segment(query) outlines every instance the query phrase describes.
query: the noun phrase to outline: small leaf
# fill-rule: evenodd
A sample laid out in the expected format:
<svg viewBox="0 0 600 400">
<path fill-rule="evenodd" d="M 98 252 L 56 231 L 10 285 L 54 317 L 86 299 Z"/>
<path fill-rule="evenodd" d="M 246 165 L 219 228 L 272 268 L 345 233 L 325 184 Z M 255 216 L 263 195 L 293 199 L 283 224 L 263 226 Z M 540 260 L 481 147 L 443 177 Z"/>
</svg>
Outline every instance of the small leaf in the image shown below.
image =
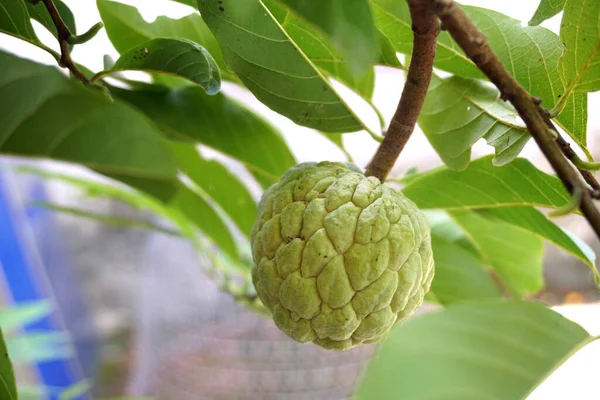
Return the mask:
<svg viewBox="0 0 600 400">
<path fill-rule="evenodd" d="M 473 161 L 466 170 L 458 172 L 443 167 L 412 177 L 402 192 L 423 209 L 471 209 L 513 206 L 535 206 L 553 208 L 559 208 L 570 201 L 570 197 L 558 178 L 544 173 L 537 169 L 527 159 L 517 158 L 512 162 L 500 167 L 492 166 L 492 156 L 486 156 Z"/>
<path fill-rule="evenodd" d="M 139 109 L 155 122 L 163 131 L 173 139 L 198 142 L 220 151 L 242 162 L 257 178 L 265 188 L 278 181 L 280 176 L 297 162 L 278 131 L 263 119 L 235 101 L 222 95 L 208 96 L 198 87 L 167 88 L 147 85 L 145 89 L 135 90 L 111 89 L 114 96 L 131 104 Z"/>
<path fill-rule="evenodd" d="M 373 65 L 378 55 L 378 47 L 377 30 L 375 29 L 368 0 L 328 0 L 320 1 L 317 6 L 314 2 L 303 0 L 279 0 L 297 13 L 319 28 L 332 38 L 333 42 L 345 55 L 352 69 L 358 74 L 363 73 Z"/>
<path fill-rule="evenodd" d="M 209 95 L 215 94 L 219 92 L 221 84 L 221 79 L 219 69 L 215 61 L 205 48 L 191 41 L 182 39 L 174 39 L 160 38 L 151 40 L 128 50 L 118 59 L 111 70 L 103 71 L 105 73 L 113 71 L 136 70 L 150 73 L 165 74 L 184 78 L 203 87 Z"/>
<path fill-rule="evenodd" d="M 39 43 L 39 40 L 34 32 L 27 6 L 24 0 L 3 0 L 0 9 L 0 32 L 10 34 L 17 37 L 35 44 Z"/>
<path fill-rule="evenodd" d="M 543 285 L 542 266 L 544 248 L 542 240 L 536 235 L 518 228 L 513 225 L 496 220 L 490 220 L 471 211 L 457 211 L 449 211 L 450 217 L 463 229 L 479 251 L 484 262 L 493 268 L 509 291 L 515 296 L 522 297 L 539 291 Z"/>
<path fill-rule="evenodd" d="M 566 1 L 561 25 L 560 36 L 566 48 L 560 59 L 559 67 L 567 87 L 562 96 L 568 96 L 573 92 L 590 92 L 600 90 L 600 0 Z"/>
<path fill-rule="evenodd" d="M 7 348 L 2 331 L 0 328 L 0 398 L 8 400 L 18 400 L 17 391 L 14 373 L 11 361 L 8 354 Z"/>
<path fill-rule="evenodd" d="M 596 273 L 595 265 L 596 257 L 594 251 L 582 241 L 577 239 L 563 230 L 539 211 L 531 207 L 504 207 L 500 208 L 493 208 L 480 210 L 479 213 L 488 218 L 501 220 L 526 230 L 548 240 L 557 246 L 570 253 L 584 262 Z"/>
<path fill-rule="evenodd" d="M 85 380 L 75 384 L 68 388 L 63 392 L 62 392 L 58 398 L 58 400 L 73 400 L 78 398 L 88 392 L 92 387 L 91 382 Z"/>
<path fill-rule="evenodd" d="M 53 311 L 53 306 L 49 301 L 45 300 L 44 301 L 24 302 L 16 304 L 6 308 L 0 309 L 0 325 L 5 333 L 22 328 L 28 325 L 46 317 Z"/>
<path fill-rule="evenodd" d="M 393 329 L 388 339 L 381 345 L 366 372 L 359 388 L 357 398 L 361 400 L 412 400 L 435 399 L 453 400 L 510 399 L 524 399 L 557 367 L 578 350 L 594 339 L 581 327 L 539 303 L 520 301 L 488 301 L 456 304 L 440 310 L 417 317 Z"/>
<path fill-rule="evenodd" d="M 198 5 L 203 18 L 220 43 L 227 63 L 240 78 L 244 84 L 259 100 L 275 111 L 289 118 L 297 124 L 328 132 L 350 132 L 365 129 L 363 124 L 349 107 L 339 96 L 322 73 L 293 40 L 262 0 L 237 0 L 235 4 L 216 0 L 199 0 Z"/>
<path fill-rule="evenodd" d="M 458 244 L 447 241 L 445 237 L 433 233 L 432 238 L 432 245 L 435 264 L 435 275 L 432 284 L 431 290 L 441 304 L 447 305 L 456 302 L 468 300 L 477 300 L 489 298 L 501 298 L 501 292 L 488 273 L 484 270 L 480 260 L 471 253 Z"/>
<path fill-rule="evenodd" d="M 443 79 L 433 76 L 424 105 L 418 121 L 421 128 L 446 165 L 455 170 L 464 169 L 470 161 L 471 146 L 481 138 L 485 138 L 488 144 L 495 147 L 496 155 L 493 160 L 494 165 L 504 165 L 517 157 L 531 136 L 514 109 L 501 100 L 499 91 L 495 88 L 482 84 L 479 80 L 454 77 Z"/>
<path fill-rule="evenodd" d="M 40 1 L 36 6 L 27 1 L 27 6 L 30 16 L 41 24 L 53 34 L 58 39 L 58 33 L 55 25 L 43 2 Z M 54 3 L 62 19 L 65 24 L 73 34 L 77 34 L 75 19 L 73 14 L 69 7 L 65 3 L 60 0 L 53 0 Z"/>
<path fill-rule="evenodd" d="M 142 189 L 163 200 L 169 199 L 177 188 L 175 164 L 160 132 L 144 115 L 120 101 L 111 102 L 99 91 L 71 81 L 54 68 L 38 64 L 0 51 L 0 118 L 2 122 L 0 129 L 0 153 L 18 156 L 43 157 L 82 164 L 108 176 Z"/>
<path fill-rule="evenodd" d="M 533 16 L 527 25 L 533 26 L 541 24 L 544 21 L 556 15 L 563 10 L 566 0 L 541 0 L 541 1 Z"/>
<path fill-rule="evenodd" d="M 67 359 L 73 357 L 75 353 L 72 344 L 70 343 L 69 336 L 64 332 L 42 332 L 20 334 L 16 336 L 7 338 L 6 343 L 12 360 L 15 365 L 20 364 L 27 364 L 43 362 L 59 359 Z"/>
</svg>

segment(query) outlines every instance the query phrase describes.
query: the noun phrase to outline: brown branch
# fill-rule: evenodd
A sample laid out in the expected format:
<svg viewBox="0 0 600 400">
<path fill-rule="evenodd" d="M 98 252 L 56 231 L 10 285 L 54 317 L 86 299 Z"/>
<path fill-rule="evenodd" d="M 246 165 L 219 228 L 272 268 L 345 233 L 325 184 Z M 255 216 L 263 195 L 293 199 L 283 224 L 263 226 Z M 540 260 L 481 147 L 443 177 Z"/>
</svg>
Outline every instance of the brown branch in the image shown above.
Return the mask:
<svg viewBox="0 0 600 400">
<path fill-rule="evenodd" d="M 59 61 L 59 65 L 66 68 L 83 83 L 88 84 L 89 80 L 79 69 L 72 60 L 69 47 L 69 40 L 72 36 L 72 34 L 62 19 L 53 1 L 54 0 L 42 0 L 57 30 L 58 39 L 61 52 L 61 56 Z"/>
<path fill-rule="evenodd" d="M 374 176 L 384 181 L 390 172 L 413 131 L 422 107 L 429 86 L 436 49 L 436 44 L 440 29 L 439 21 L 429 5 L 429 1 L 417 0 L 408 0 L 413 25 L 412 27 L 414 35 L 412 56 L 406 80 L 398 106 L 385 136 L 373 158 L 367 167 L 365 175 Z"/>
<path fill-rule="evenodd" d="M 479 30 L 465 13 L 451 0 L 429 0 L 441 20 L 443 29 L 447 30 L 467 55 L 500 91 L 503 99 L 511 102 L 527 126 L 530 133 L 568 191 L 572 194 L 578 190 L 582 190 L 581 201 L 579 207 L 598 237 L 600 239 L 600 213 L 593 203 L 590 193 L 577 171 L 569 162 L 550 133 L 550 128 L 547 123 L 539 103 L 539 99 L 532 97 L 510 74 L 499 60 L 489 45 L 486 36 Z"/>
</svg>

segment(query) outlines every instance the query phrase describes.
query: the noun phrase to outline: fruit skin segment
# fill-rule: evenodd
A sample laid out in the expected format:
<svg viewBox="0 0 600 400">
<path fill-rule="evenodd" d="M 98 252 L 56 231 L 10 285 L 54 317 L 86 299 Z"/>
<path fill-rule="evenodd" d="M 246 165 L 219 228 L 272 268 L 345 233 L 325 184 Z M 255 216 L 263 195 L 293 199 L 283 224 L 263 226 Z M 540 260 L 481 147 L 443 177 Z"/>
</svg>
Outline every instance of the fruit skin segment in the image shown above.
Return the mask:
<svg viewBox="0 0 600 400">
<path fill-rule="evenodd" d="M 434 273 L 430 231 L 426 218 L 415 205 L 397 190 L 384 185 L 375 177 L 368 177 L 342 162 L 301 163 L 287 171 L 278 182 L 266 190 L 259 204 L 257 217 L 251 233 L 253 258 L 252 279 L 259 298 L 272 313 L 276 325 L 290 337 L 302 343 L 311 342 L 328 349 L 346 350 L 358 345 L 378 342 L 384 338 L 394 324 L 402 322 L 420 306 L 431 285 Z"/>
</svg>

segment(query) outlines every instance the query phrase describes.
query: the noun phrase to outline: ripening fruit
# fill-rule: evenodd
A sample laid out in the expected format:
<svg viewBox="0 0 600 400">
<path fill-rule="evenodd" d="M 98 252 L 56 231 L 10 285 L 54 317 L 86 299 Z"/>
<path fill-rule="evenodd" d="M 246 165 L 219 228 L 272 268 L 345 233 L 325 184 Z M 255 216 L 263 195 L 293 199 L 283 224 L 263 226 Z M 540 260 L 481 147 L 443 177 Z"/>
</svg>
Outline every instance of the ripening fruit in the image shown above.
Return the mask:
<svg viewBox="0 0 600 400">
<path fill-rule="evenodd" d="M 313 342 L 327 349 L 346 350 L 359 344 L 379 342 L 395 323 L 403 321 L 420 306 L 433 278 L 434 272 L 429 226 L 424 216 L 413 203 L 396 190 L 381 184 L 377 178 L 369 177 L 342 163 L 301 163 L 285 173 L 279 182 L 266 190 L 259 204 L 258 215 L 251 234 L 254 264 L 251 275 L 258 295 L 266 307 L 271 310 L 275 322 L 282 331 L 299 342 Z"/>
</svg>

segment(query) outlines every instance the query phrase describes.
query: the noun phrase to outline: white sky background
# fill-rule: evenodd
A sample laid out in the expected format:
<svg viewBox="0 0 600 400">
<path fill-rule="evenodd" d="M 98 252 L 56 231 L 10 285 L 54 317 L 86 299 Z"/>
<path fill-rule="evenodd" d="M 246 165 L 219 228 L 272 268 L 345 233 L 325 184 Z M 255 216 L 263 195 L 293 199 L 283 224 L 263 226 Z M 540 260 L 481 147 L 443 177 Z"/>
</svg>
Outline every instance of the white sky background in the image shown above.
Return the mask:
<svg viewBox="0 0 600 400">
<path fill-rule="evenodd" d="M 600 340 L 588 346 L 560 368 L 527 399 L 531 400 L 576 398 L 580 400 L 599 400 L 600 393 L 595 382 L 600 369 Z M 223 91 L 241 100 L 280 128 L 293 153 L 299 161 L 344 160 L 342 152 L 316 132 L 306 128 L 299 127 L 287 119 L 274 113 L 254 99 L 249 93 L 225 82 Z M 378 67 L 373 101 L 389 121 L 396 107 L 403 83 L 402 71 Z M 422 133 L 418 128 L 405 149 L 394 173 L 398 174 L 416 164 L 422 169 L 442 164 Z M 102 30 L 94 39 L 84 45 L 76 46 L 73 54 L 73 58 L 95 71 L 102 69 L 102 60 L 106 53 L 117 59 L 118 54 Z M 488 7 L 525 22 L 531 18 L 539 0 L 505 0 L 501 1 L 465 0 L 463 4 Z M 179 19 L 193 11 L 189 7 L 165 0 L 119 0 L 124 3 L 139 6 L 144 18 L 152 22 L 159 14 Z M 358 165 L 364 167 L 378 146 L 366 133 L 345 134 L 344 143 Z M 592 334 L 600 335 L 600 305 L 562 307 L 559 311 L 581 324 Z M 71 9 L 75 15 L 79 34 L 101 20 L 93 0 L 63 0 Z M 0 48 L 37 61 L 54 65 L 54 59 L 43 51 L 16 39 L 0 34 Z M 588 138 L 597 137 L 600 133 L 600 113 L 592 111 L 600 109 L 600 92 L 589 95 Z M 533 159 L 543 169 L 549 169 L 534 143 L 530 141 L 522 156 Z M 375 120 L 369 109 L 352 97 L 347 100 L 368 123 Z M 492 148 L 481 141 L 474 146 L 473 157 L 493 152 Z M 36 29 L 42 40 L 58 50 L 55 40 L 46 30 Z M 560 15 L 541 25 L 558 32 Z M 598 147 L 595 142 L 589 141 L 592 151 Z"/>
</svg>

